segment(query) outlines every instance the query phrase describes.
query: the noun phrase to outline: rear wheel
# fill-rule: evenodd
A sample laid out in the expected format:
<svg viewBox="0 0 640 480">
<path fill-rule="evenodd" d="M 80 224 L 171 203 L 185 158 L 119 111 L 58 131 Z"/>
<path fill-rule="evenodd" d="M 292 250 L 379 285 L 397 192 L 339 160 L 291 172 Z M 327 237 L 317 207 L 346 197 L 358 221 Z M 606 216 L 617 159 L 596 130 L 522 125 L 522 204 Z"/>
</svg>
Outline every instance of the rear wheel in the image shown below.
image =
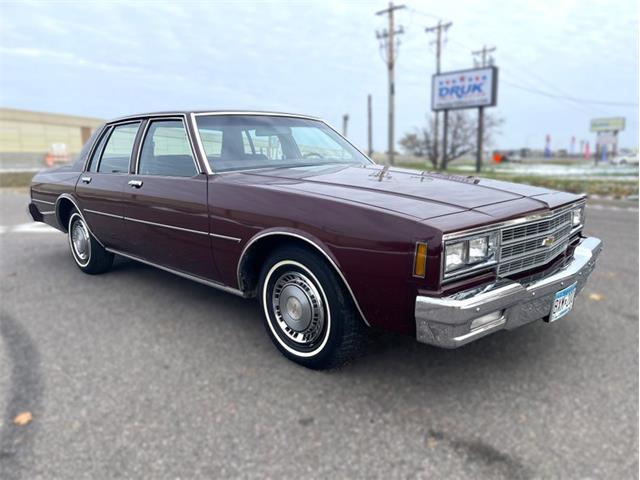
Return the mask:
<svg viewBox="0 0 640 480">
<path fill-rule="evenodd" d="M 363 344 L 364 332 L 363 322 L 342 282 L 324 259 L 306 249 L 295 246 L 289 246 L 276 251 L 266 261 L 261 272 L 259 288 L 260 302 L 263 311 L 266 330 L 276 346 L 285 357 L 304 366 L 315 369 L 324 369 L 338 367 L 356 356 Z"/>
<path fill-rule="evenodd" d="M 78 267 L 84 272 L 90 274 L 98 274 L 108 271 L 112 266 L 114 255 L 104 249 L 91 233 L 84 219 L 77 210 L 73 209 L 68 222 L 68 234 L 70 249 L 73 257 Z"/>
</svg>

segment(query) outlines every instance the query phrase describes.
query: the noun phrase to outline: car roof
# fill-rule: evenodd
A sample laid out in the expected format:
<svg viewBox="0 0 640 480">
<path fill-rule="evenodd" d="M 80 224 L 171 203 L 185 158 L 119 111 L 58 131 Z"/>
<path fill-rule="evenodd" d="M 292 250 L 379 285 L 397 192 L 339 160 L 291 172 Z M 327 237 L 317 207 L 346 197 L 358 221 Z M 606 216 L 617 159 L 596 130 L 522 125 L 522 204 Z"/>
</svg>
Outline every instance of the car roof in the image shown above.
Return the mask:
<svg viewBox="0 0 640 480">
<path fill-rule="evenodd" d="M 283 112 L 263 111 L 241 110 L 217 109 L 219 110 L 185 110 L 150 112 L 127 115 L 110 120 L 106 123 L 113 123 L 128 120 L 138 119 L 150 117 L 169 116 L 179 116 L 192 114 L 197 115 L 255 115 L 292 117 L 315 120 L 321 120 L 320 118 L 312 116 L 300 114 Z"/>
</svg>

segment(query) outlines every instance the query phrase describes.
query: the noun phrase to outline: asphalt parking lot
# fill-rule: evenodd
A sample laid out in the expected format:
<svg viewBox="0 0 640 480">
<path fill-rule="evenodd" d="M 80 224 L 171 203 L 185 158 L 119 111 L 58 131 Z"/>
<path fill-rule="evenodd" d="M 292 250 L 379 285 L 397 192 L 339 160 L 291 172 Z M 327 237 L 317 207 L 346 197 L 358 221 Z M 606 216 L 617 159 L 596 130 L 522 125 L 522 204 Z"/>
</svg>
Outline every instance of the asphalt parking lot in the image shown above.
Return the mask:
<svg viewBox="0 0 640 480">
<path fill-rule="evenodd" d="M 86 276 L 73 264 L 64 235 L 26 223 L 26 192 L 0 191 L 0 478 L 302 478 L 638 478 L 638 208 L 604 201 L 587 209 L 587 232 L 606 241 L 597 269 L 569 316 L 553 324 L 537 322 L 512 332 L 502 332 L 452 351 L 429 348 L 408 337 L 375 334 L 364 356 L 344 369 L 314 373 L 285 360 L 271 344 L 261 323 L 256 304 L 130 261 L 118 261 L 113 271 L 102 276 Z M 13 421 L 20 412 L 31 412 L 32 420 L 21 427 Z"/>
</svg>

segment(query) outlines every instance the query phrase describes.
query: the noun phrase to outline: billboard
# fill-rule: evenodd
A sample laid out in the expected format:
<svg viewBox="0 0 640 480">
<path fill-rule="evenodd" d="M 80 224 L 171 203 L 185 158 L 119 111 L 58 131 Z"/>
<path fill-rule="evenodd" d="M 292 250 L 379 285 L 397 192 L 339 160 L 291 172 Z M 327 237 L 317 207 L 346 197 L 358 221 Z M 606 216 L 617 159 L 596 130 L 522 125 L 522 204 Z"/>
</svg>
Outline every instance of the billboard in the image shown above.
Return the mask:
<svg viewBox="0 0 640 480">
<path fill-rule="evenodd" d="M 497 101 L 497 83 L 498 71 L 496 67 L 489 67 L 463 70 L 432 75 L 432 110 L 436 111 L 440 110 L 495 106 Z"/>
<path fill-rule="evenodd" d="M 597 144 L 602 146 L 603 145 L 615 145 L 617 142 L 617 138 L 615 134 L 609 131 L 601 131 L 603 132 L 598 132 L 597 137 Z"/>
<path fill-rule="evenodd" d="M 600 118 L 592 119 L 590 123 L 590 132 L 615 131 L 620 131 L 624 130 L 625 126 L 625 117 L 612 117 L 610 118 Z"/>
</svg>

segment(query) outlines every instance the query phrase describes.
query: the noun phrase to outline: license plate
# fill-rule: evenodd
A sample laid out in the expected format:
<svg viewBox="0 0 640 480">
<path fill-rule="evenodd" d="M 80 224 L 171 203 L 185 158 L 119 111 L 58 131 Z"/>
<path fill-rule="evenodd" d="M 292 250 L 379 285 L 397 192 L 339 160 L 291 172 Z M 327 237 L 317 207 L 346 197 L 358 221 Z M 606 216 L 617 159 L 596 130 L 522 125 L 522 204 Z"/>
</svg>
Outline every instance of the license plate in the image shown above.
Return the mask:
<svg viewBox="0 0 640 480">
<path fill-rule="evenodd" d="M 568 287 L 556 293 L 551 313 L 549 319 L 550 323 L 564 316 L 571 311 L 573 305 L 576 292 L 576 282 Z"/>
</svg>

